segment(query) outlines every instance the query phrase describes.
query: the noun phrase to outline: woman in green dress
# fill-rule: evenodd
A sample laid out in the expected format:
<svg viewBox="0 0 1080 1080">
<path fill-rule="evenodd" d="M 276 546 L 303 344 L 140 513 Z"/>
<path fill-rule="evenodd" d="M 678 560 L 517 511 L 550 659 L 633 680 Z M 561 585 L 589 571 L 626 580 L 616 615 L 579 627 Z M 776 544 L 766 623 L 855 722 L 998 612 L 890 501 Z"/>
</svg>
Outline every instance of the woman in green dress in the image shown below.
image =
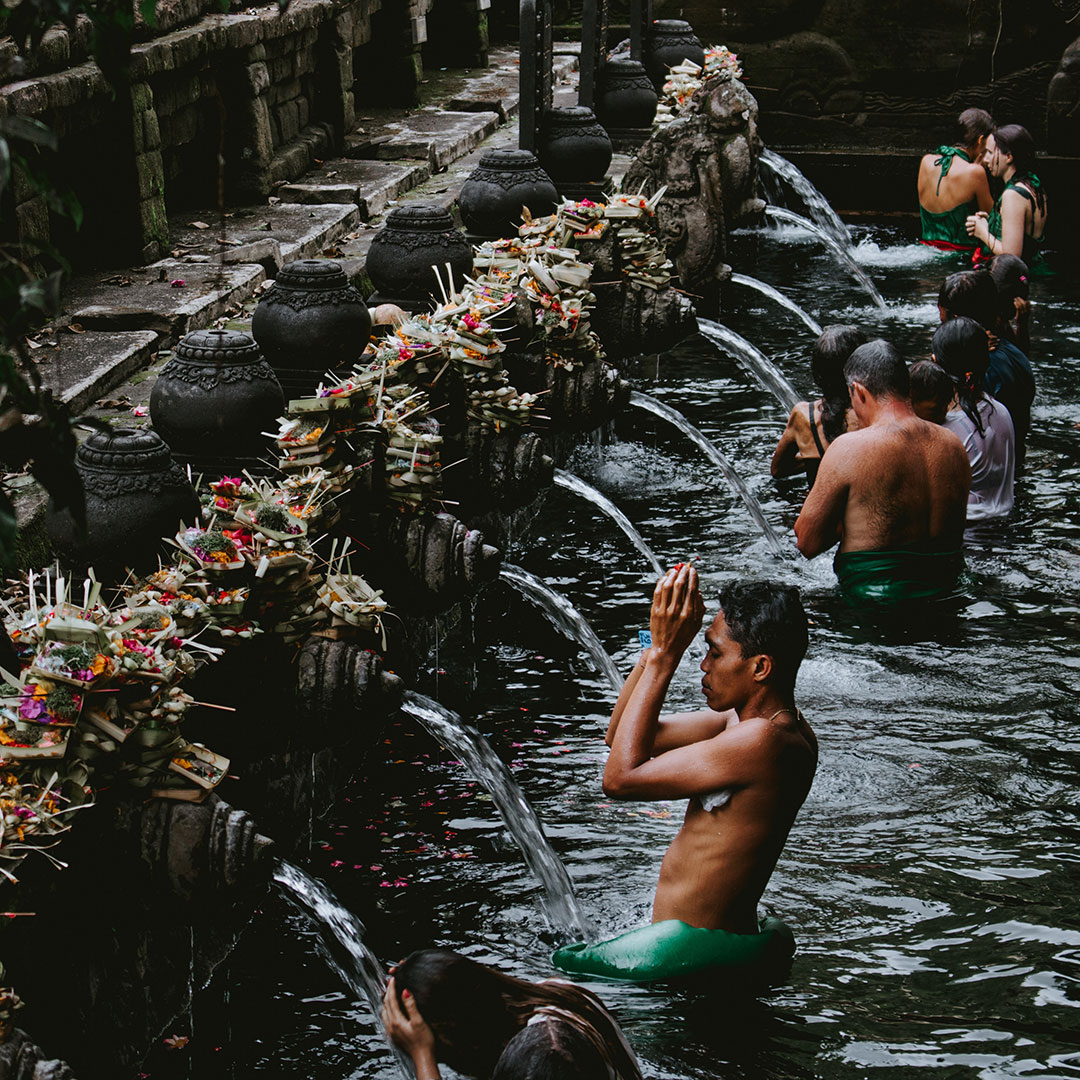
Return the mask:
<svg viewBox="0 0 1080 1080">
<path fill-rule="evenodd" d="M 1043 272 L 1045 265 L 1041 250 L 1045 235 L 1048 201 L 1034 172 L 1035 158 L 1034 141 L 1026 129 L 1019 125 L 1008 125 L 996 130 L 987 142 L 986 159 L 990 174 L 1003 180 L 1006 187 L 989 213 L 975 213 L 966 220 L 966 232 L 981 244 L 973 256 L 976 263 L 1004 253 L 1017 256 L 1026 263 L 1031 273 Z"/>
<path fill-rule="evenodd" d="M 947 251 L 971 251 L 975 246 L 964 226 L 969 216 L 980 211 L 989 211 L 993 204 L 985 169 L 980 161 L 988 139 L 994 130 L 992 117 L 982 109 L 970 108 L 959 115 L 957 138 L 952 145 L 943 146 L 922 158 L 918 178 L 918 193 L 921 221 L 921 243 Z"/>
</svg>

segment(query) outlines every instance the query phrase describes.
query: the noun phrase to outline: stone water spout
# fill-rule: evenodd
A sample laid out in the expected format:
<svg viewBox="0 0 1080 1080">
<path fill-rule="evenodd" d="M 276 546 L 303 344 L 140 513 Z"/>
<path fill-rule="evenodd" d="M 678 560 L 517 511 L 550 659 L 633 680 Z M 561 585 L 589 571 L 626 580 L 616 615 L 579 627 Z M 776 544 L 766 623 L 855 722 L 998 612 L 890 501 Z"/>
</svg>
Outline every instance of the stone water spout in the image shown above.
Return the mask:
<svg viewBox="0 0 1080 1080">
<path fill-rule="evenodd" d="M 879 309 L 886 310 L 886 304 L 881 294 L 871 279 L 851 254 L 824 230 L 805 217 L 780 207 L 766 206 L 765 213 L 768 218 L 778 222 L 803 228 L 815 235 L 837 258 L 861 284 Z"/>
</svg>

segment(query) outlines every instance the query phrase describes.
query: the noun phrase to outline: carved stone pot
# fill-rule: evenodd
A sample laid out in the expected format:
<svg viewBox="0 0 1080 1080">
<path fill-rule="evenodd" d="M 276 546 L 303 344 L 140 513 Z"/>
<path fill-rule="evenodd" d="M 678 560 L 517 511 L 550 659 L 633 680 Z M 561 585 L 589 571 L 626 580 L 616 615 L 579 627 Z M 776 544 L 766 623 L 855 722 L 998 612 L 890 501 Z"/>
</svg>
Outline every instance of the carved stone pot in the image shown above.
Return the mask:
<svg viewBox="0 0 1080 1080">
<path fill-rule="evenodd" d="M 642 62 L 630 59 L 607 60 L 603 70 L 603 81 L 596 103 L 595 111 L 598 120 L 610 134 L 613 129 L 649 129 L 655 115 L 658 98 L 657 94 Z"/>
<path fill-rule="evenodd" d="M 359 292 L 351 286 L 341 264 L 332 260 L 313 259 L 295 261 L 282 267 L 273 285 L 260 300 L 252 318 L 252 335 L 276 373 L 287 398 L 311 394 L 327 370 L 352 366 L 369 341 L 371 323 L 366 302 Z"/>
<path fill-rule="evenodd" d="M 173 537 L 181 520 L 191 524 L 199 510 L 197 496 L 184 470 L 170 456 L 169 447 L 155 431 L 120 427 L 108 432 L 95 432 L 78 448 L 75 465 L 84 485 L 86 509 L 86 534 L 82 536 L 68 510 L 57 511 L 51 500 L 46 515 L 46 528 L 53 547 L 66 564 L 75 567 L 94 566 L 99 578 L 117 575 L 126 566 L 139 569 L 156 565 L 162 537 Z"/>
<path fill-rule="evenodd" d="M 543 167 L 561 190 L 565 182 L 594 182 L 602 180 L 611 162 L 613 150 L 610 138 L 590 108 L 582 106 L 549 109 L 544 115 L 544 128 L 540 142 L 538 156 Z"/>
<path fill-rule="evenodd" d="M 392 301 L 415 310 L 425 306 L 440 293 L 432 267 L 437 267 L 444 282 L 448 262 L 455 287 L 460 287 L 464 275 L 471 273 L 473 264 L 472 248 L 461 231 L 455 227 L 448 211 L 437 205 L 420 203 L 396 207 L 387 216 L 385 226 L 373 238 L 366 261 L 366 270 L 376 291 L 370 302 Z"/>
<path fill-rule="evenodd" d="M 645 67 L 656 91 L 660 92 L 669 74 L 669 68 L 677 65 L 684 60 L 689 60 L 700 66 L 704 65 L 704 50 L 690 23 L 683 20 L 664 19 L 652 21 L 643 58 Z"/>
<path fill-rule="evenodd" d="M 518 149 L 495 149 L 483 154 L 479 164 L 463 185 L 459 198 L 459 206 L 466 229 L 481 237 L 505 237 L 515 235 L 521 220 L 521 207 L 526 206 L 534 217 L 549 215 L 558 201 L 558 193 L 550 178 L 530 151 Z"/>
<path fill-rule="evenodd" d="M 248 468 L 273 454 L 272 441 L 263 433 L 273 429 L 284 408 L 283 392 L 273 370 L 263 357 L 254 339 L 246 333 L 228 330 L 203 330 L 189 333 L 179 343 L 156 381 L 150 397 L 150 414 L 154 428 L 168 444 L 175 459 L 202 471 L 236 471 L 241 467 Z"/>
</svg>

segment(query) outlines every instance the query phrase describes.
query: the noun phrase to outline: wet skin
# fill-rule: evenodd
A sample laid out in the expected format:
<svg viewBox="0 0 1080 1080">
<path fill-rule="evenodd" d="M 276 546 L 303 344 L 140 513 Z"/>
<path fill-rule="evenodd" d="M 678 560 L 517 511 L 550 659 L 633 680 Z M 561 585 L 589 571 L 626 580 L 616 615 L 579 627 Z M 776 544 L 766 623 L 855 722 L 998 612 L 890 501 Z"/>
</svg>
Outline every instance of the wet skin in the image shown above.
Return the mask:
<svg viewBox="0 0 1080 1080">
<path fill-rule="evenodd" d="M 701 664 L 706 711 L 660 716 L 665 696 L 680 659 L 699 632 L 704 612 L 695 570 L 686 566 L 671 570 L 656 586 L 650 618 L 653 643 L 624 685 L 606 736 L 611 750 L 604 776 L 604 792 L 611 797 L 631 800 L 690 799 L 683 824 L 663 860 L 653 908 L 653 922 L 677 918 L 693 926 L 748 934 L 757 930 L 757 904 L 781 852 L 797 812 L 809 790 L 817 763 L 817 741 L 810 727 L 796 712 L 792 688 L 777 678 L 771 656 L 760 654 L 743 658 L 741 646 L 731 638 L 721 611 L 706 632 L 707 653 Z M 707 813 L 697 797 L 731 787 L 732 800 L 725 806 Z"/>
</svg>

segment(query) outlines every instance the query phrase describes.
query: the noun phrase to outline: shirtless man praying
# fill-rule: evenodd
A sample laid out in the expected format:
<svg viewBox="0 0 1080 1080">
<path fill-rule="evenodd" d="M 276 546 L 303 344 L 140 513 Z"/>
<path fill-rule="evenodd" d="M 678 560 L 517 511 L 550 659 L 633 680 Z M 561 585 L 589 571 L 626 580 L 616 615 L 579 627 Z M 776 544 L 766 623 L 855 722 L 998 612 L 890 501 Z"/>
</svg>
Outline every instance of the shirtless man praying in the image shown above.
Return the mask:
<svg viewBox="0 0 1080 1080">
<path fill-rule="evenodd" d="M 668 690 L 683 654 L 699 634 L 705 612 L 695 569 L 683 564 L 669 571 L 655 587 L 650 617 L 652 643 L 626 681 L 613 712 L 606 739 L 611 748 L 603 779 L 604 792 L 612 798 L 631 800 L 690 799 L 684 820 L 663 861 L 654 902 L 653 925 L 592 946 L 570 946 L 555 953 L 554 962 L 564 970 L 641 981 L 672 977 L 705 968 L 744 967 L 754 963 L 750 954 L 770 933 L 760 933 L 756 908 L 815 775 L 817 739 L 794 703 L 795 677 L 807 646 L 807 620 L 797 589 L 768 582 L 741 581 L 720 592 L 721 609 L 706 632 L 702 687 L 708 708 L 698 712 L 660 716 Z M 781 929 L 789 944 L 790 932 L 775 920 L 767 920 Z"/>
</svg>

